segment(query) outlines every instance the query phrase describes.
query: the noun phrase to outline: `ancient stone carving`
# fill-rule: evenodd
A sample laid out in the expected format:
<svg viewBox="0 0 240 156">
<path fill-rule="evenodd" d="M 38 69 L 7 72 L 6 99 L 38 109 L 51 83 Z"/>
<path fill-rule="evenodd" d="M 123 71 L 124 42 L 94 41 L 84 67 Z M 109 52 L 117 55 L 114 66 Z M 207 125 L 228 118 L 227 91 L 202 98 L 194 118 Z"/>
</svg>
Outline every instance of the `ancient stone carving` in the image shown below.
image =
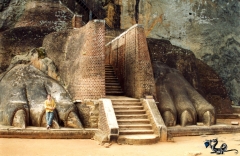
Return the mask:
<svg viewBox="0 0 240 156">
<path fill-rule="evenodd" d="M 222 80 L 216 72 L 209 66 L 202 61 L 196 58 L 194 54 L 190 51 L 173 45 L 167 40 L 153 39 L 148 38 L 147 40 L 152 62 L 160 62 L 170 67 L 178 70 L 188 82 L 192 85 L 194 89 L 198 92 L 210 103 L 214 106 L 216 114 L 229 114 L 233 113 L 232 104 L 225 86 Z"/>
<path fill-rule="evenodd" d="M 172 126 L 176 125 L 177 121 L 179 120 L 181 125 L 184 126 L 194 124 L 196 124 L 197 121 L 202 122 L 206 125 L 213 125 L 216 121 L 215 115 L 215 111 L 214 107 L 203 98 L 185 79 L 178 70 L 169 67 L 164 64 L 155 62 L 153 65 L 155 76 L 157 94 L 157 98 L 159 102 L 158 106 L 160 111 L 167 126 Z"/>
<path fill-rule="evenodd" d="M 70 96 L 62 86 L 57 83 L 57 81 L 48 76 L 33 66 L 21 64 L 17 65 L 2 75 L 0 83 L 0 123 L 3 125 L 12 125 L 24 128 L 24 127 L 28 125 L 39 126 L 45 126 L 45 114 L 44 101 L 48 93 L 51 93 L 57 104 L 55 114 L 55 120 L 53 126 L 56 127 L 63 126 L 67 127 L 82 128 L 82 124 L 78 117 L 78 113 L 76 107 L 71 100 Z"/>
</svg>

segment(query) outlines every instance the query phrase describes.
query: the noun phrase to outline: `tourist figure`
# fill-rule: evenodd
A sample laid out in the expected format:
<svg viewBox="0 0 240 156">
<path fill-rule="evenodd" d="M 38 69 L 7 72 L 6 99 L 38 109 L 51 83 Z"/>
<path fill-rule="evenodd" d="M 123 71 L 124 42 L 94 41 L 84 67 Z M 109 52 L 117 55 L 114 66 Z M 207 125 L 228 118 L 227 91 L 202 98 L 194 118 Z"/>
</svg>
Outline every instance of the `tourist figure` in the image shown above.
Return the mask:
<svg viewBox="0 0 240 156">
<path fill-rule="evenodd" d="M 51 129 L 49 128 L 51 127 L 54 115 L 54 110 L 56 106 L 54 99 L 52 99 L 51 94 L 48 94 L 47 96 L 47 100 L 45 100 L 44 104 L 45 102 L 46 115 L 47 129 Z"/>
</svg>

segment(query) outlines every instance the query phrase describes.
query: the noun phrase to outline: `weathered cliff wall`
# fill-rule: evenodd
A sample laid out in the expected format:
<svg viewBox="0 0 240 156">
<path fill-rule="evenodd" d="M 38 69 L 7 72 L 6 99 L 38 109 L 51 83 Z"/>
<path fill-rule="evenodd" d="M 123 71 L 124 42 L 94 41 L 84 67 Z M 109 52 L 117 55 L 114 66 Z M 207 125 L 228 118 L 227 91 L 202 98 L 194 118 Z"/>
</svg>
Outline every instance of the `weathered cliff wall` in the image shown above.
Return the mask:
<svg viewBox="0 0 240 156">
<path fill-rule="evenodd" d="M 240 53 L 240 22 L 239 18 L 240 10 L 240 2 L 236 0 L 227 1 L 223 0 L 176 0 L 130 0 L 126 1 L 121 1 L 122 10 L 121 11 L 121 28 L 125 29 L 137 22 L 144 25 L 146 35 L 150 38 L 165 39 L 171 41 L 172 44 L 180 47 L 186 49 L 193 51 L 197 58 L 203 61 L 210 66 L 219 74 L 227 88 L 228 93 L 235 104 L 240 104 L 239 87 L 240 87 L 239 74 L 239 66 L 238 62 Z"/>
</svg>

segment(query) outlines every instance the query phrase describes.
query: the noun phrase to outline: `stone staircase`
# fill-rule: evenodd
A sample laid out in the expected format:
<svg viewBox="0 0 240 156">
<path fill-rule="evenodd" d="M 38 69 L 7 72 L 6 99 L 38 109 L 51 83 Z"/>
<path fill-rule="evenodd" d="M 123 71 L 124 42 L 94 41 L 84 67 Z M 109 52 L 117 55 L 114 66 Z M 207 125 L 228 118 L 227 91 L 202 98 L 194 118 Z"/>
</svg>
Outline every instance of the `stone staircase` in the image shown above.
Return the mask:
<svg viewBox="0 0 240 156">
<path fill-rule="evenodd" d="M 110 65 L 105 65 L 105 83 L 106 95 L 109 96 L 109 95 L 118 96 L 124 95 L 124 94 L 116 76 L 112 66 Z"/>
<path fill-rule="evenodd" d="M 116 116 L 119 127 L 119 136 L 117 142 L 121 144 L 151 144 L 155 143 L 159 141 L 159 136 L 154 134 L 154 132 L 152 126 L 144 108 L 140 100 L 131 98 L 127 99 L 121 98 L 117 98 L 119 99 L 111 99 Z"/>
</svg>

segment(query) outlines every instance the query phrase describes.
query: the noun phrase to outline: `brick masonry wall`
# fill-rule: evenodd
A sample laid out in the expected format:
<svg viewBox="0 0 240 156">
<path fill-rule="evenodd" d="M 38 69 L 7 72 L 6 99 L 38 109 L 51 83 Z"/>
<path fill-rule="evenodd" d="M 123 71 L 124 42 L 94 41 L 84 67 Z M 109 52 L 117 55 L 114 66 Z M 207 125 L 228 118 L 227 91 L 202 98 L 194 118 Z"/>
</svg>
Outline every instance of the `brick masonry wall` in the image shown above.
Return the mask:
<svg viewBox="0 0 240 156">
<path fill-rule="evenodd" d="M 105 45 L 104 47 L 105 41 L 105 30 L 104 23 L 98 22 L 94 22 L 88 26 L 86 31 L 87 33 L 85 34 L 87 38 L 82 50 L 80 52 L 81 57 L 80 58 L 80 62 L 79 74 L 77 78 L 75 79 L 75 83 L 72 85 L 75 85 L 75 98 L 78 99 L 83 99 L 81 98 L 90 99 L 96 99 L 100 98 L 105 95 L 105 76 L 104 59 L 105 59 L 104 55 Z"/>
<path fill-rule="evenodd" d="M 106 55 L 109 59 L 109 64 L 113 65 L 115 71 L 123 89 L 126 95 L 131 97 L 140 98 L 145 96 L 143 95 L 151 95 L 155 96 L 156 94 L 155 86 L 152 67 L 145 35 L 143 27 L 139 25 L 135 25 L 126 31 L 116 38 L 111 42 L 106 45 Z M 108 62 L 108 60 L 104 61 Z"/>
</svg>

